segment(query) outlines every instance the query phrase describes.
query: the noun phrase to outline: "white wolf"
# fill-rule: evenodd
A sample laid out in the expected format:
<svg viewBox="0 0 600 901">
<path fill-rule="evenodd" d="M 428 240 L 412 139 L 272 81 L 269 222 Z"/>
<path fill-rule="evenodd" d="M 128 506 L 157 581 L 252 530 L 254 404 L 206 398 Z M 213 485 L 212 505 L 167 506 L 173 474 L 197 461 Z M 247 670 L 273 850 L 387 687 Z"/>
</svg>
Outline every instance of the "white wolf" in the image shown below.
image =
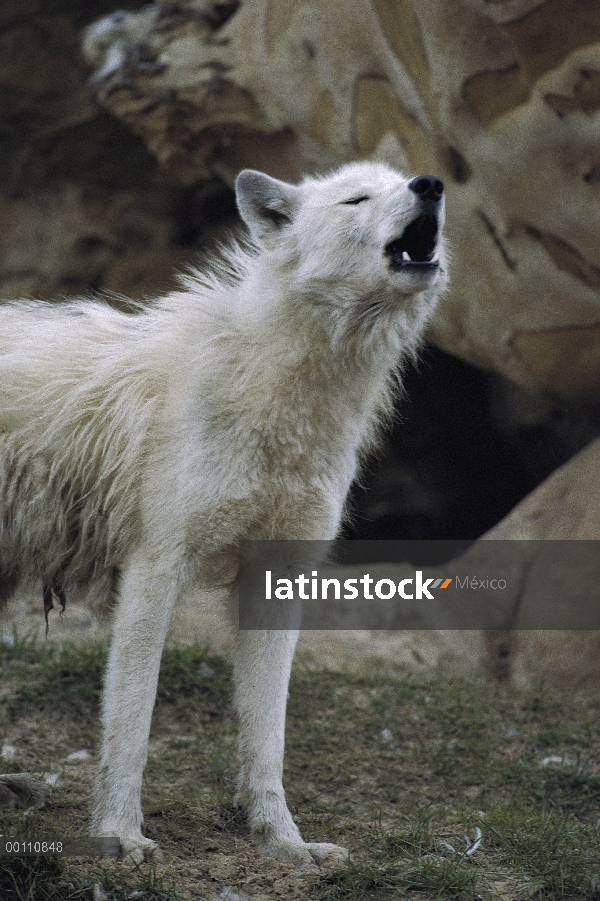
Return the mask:
<svg viewBox="0 0 600 901">
<path fill-rule="evenodd" d="M 399 365 L 416 350 L 445 282 L 446 266 L 441 232 L 444 214 L 443 184 L 432 175 L 409 179 L 384 164 L 361 162 L 293 186 L 248 169 L 236 179 L 237 204 L 251 237 L 232 246 L 209 272 L 194 272 L 183 279 L 182 288 L 132 315 L 119 312 L 99 301 L 76 301 L 62 305 L 25 301 L 7 303 L 0 308 L 0 588 L 5 600 L 21 578 L 42 580 L 46 606 L 72 589 L 97 582 L 118 598 L 104 692 L 102 749 L 92 826 L 94 836 L 119 836 L 123 852 L 139 859 L 156 846 L 142 834 L 140 793 L 162 650 L 175 601 L 190 586 L 226 587 L 229 619 L 234 623 L 238 542 L 242 539 L 332 539 L 338 531 L 348 489 L 390 406 Z M 333 844 L 304 842 L 286 804 L 282 783 L 286 694 L 297 633 L 273 630 L 235 635 L 234 674 L 241 764 L 237 799 L 247 812 L 253 840 L 264 853 L 299 866 L 344 858 L 347 852 Z"/>
</svg>

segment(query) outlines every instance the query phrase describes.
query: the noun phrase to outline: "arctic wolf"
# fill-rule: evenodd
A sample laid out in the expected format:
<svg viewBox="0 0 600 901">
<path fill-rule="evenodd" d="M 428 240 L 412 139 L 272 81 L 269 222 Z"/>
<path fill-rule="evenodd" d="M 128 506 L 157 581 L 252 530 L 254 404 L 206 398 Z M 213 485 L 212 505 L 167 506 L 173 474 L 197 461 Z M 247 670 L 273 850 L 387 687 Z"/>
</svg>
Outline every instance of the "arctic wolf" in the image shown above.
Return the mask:
<svg viewBox="0 0 600 901">
<path fill-rule="evenodd" d="M 220 587 L 229 599 L 225 612 L 234 627 L 239 540 L 246 539 L 333 539 L 340 527 L 347 492 L 390 407 L 400 365 L 416 350 L 445 282 L 443 184 L 431 175 L 408 178 L 383 164 L 362 162 L 294 186 L 247 169 L 236 182 L 237 204 L 249 236 L 229 248 L 210 271 L 187 274 L 178 290 L 130 316 L 92 299 L 56 305 L 23 300 L 0 307 L 0 588 L 5 600 L 22 578 L 42 583 L 46 608 L 55 597 L 64 602 L 70 590 L 95 583 L 117 599 L 104 694 L 102 748 L 91 834 L 119 837 L 123 853 L 140 860 L 155 844 L 142 834 L 140 793 L 162 649 L 174 605 L 185 588 Z M 246 810 L 253 840 L 262 852 L 301 866 L 345 857 L 346 852 L 333 844 L 304 842 L 287 808 L 282 783 L 286 694 L 297 633 L 282 631 L 238 632 L 235 636 L 234 670 L 240 761 L 237 802 Z"/>
</svg>

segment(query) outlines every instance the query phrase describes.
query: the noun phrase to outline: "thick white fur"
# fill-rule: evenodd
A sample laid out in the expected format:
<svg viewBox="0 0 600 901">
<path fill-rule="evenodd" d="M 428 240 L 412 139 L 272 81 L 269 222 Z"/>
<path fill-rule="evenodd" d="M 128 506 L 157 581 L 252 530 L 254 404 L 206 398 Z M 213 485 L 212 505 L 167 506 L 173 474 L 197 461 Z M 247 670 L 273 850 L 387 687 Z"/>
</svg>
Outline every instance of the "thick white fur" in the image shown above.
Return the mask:
<svg viewBox="0 0 600 901">
<path fill-rule="evenodd" d="M 330 539 L 337 534 L 349 485 L 389 408 L 398 367 L 416 349 L 446 278 L 442 243 L 438 272 L 421 276 L 391 271 L 383 248 L 419 213 L 420 201 L 404 176 L 382 164 L 358 163 L 294 187 L 247 170 L 238 178 L 238 206 L 250 230 L 250 241 L 232 246 L 211 271 L 188 274 L 181 289 L 130 315 L 94 300 L 60 305 L 16 301 L 0 307 L 0 564 L 5 596 L 20 576 L 66 590 L 100 581 L 107 592 L 117 585 L 118 599 L 104 695 L 102 756 L 96 790 L 93 835 L 119 835 L 124 851 L 139 857 L 154 844 L 143 836 L 140 792 L 162 648 L 175 601 L 187 586 L 225 586 L 235 596 L 238 541 L 247 538 Z M 336 845 L 304 843 L 287 807 L 281 782 L 287 685 L 297 634 L 273 631 L 237 634 L 235 656 L 235 700 L 239 716 L 241 764 L 238 799 L 247 811 L 253 839 L 263 852 L 300 866 L 346 855 Z M 343 202 L 363 195 L 370 198 L 356 205 Z"/>
</svg>

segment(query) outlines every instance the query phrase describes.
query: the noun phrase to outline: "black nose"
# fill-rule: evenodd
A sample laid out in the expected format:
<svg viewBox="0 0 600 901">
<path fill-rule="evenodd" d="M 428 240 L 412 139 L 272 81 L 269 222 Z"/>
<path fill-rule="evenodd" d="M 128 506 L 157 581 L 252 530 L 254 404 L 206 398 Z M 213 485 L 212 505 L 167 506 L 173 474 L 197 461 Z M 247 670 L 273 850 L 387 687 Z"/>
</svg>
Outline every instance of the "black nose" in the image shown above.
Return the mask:
<svg viewBox="0 0 600 901">
<path fill-rule="evenodd" d="M 409 182 L 408 187 L 422 199 L 439 201 L 443 195 L 444 187 L 443 182 L 437 177 L 431 175 L 417 176 Z"/>
</svg>

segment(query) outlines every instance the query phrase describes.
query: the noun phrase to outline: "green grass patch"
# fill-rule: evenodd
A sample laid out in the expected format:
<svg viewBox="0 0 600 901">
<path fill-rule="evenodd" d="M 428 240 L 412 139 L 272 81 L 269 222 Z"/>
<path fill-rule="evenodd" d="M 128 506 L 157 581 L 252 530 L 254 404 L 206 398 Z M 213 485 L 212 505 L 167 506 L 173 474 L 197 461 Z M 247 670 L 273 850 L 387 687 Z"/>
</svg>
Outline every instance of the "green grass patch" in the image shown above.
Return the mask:
<svg viewBox="0 0 600 901">
<path fill-rule="evenodd" d="M 231 683 L 232 666 L 220 656 L 211 653 L 205 646 L 195 644 L 187 646 L 168 646 L 163 653 L 157 693 L 158 702 L 174 705 L 182 711 L 195 705 L 201 704 L 204 710 L 210 709 L 215 714 L 221 715 L 229 708 L 232 694 Z"/>
<path fill-rule="evenodd" d="M 15 687 L 4 702 L 5 710 L 13 715 L 20 714 L 28 707 L 41 709 L 50 704 L 55 711 L 71 714 L 94 716 L 98 714 L 107 655 L 106 647 L 99 644 L 57 646 L 38 642 L 37 635 L 19 636 L 15 630 L 12 642 L 0 644 L 0 675 L 5 674 Z M 220 714 L 228 706 L 230 697 L 231 667 L 222 657 L 210 653 L 205 646 L 195 644 L 187 646 L 169 646 L 164 650 L 157 692 L 157 702 L 175 705 L 182 710 L 198 702 L 210 708 L 214 715 Z"/>
<path fill-rule="evenodd" d="M 63 879 L 63 868 L 61 864 L 56 858 L 48 857 L 38 858 L 6 859 L 0 858 L 0 897 L 5 901 L 50 901 L 69 901 L 76 898 L 87 899 L 91 897 L 89 892 L 75 894 L 69 890 Z"/>
<path fill-rule="evenodd" d="M 381 901 L 388 899 L 425 895 L 429 899 L 456 899 L 456 901 L 472 901 L 476 896 L 476 882 L 475 873 L 464 866 L 445 860 L 426 860 L 414 865 L 387 868 L 364 865 L 351 866 L 341 872 L 322 878 L 320 897 L 326 901 L 366 901 L 370 899 Z"/>
<path fill-rule="evenodd" d="M 539 812 L 527 815 L 520 811 L 498 809 L 485 826 L 491 847 L 497 850 L 500 860 L 512 868 L 518 868 L 531 882 L 527 898 L 551 901 L 581 901 L 592 896 L 592 882 L 600 872 L 600 835 L 594 826 L 558 816 L 554 813 L 544 814 Z"/>
<path fill-rule="evenodd" d="M 173 885 L 173 880 L 168 874 L 159 872 L 155 867 L 138 867 L 129 871 L 123 870 L 117 874 L 108 872 L 104 867 L 93 864 L 85 875 L 69 872 L 63 861 L 54 856 L 13 860 L 0 859 L 0 898 L 4 901 L 95 901 L 95 897 L 108 901 L 183 901 L 182 896 Z"/>
</svg>

